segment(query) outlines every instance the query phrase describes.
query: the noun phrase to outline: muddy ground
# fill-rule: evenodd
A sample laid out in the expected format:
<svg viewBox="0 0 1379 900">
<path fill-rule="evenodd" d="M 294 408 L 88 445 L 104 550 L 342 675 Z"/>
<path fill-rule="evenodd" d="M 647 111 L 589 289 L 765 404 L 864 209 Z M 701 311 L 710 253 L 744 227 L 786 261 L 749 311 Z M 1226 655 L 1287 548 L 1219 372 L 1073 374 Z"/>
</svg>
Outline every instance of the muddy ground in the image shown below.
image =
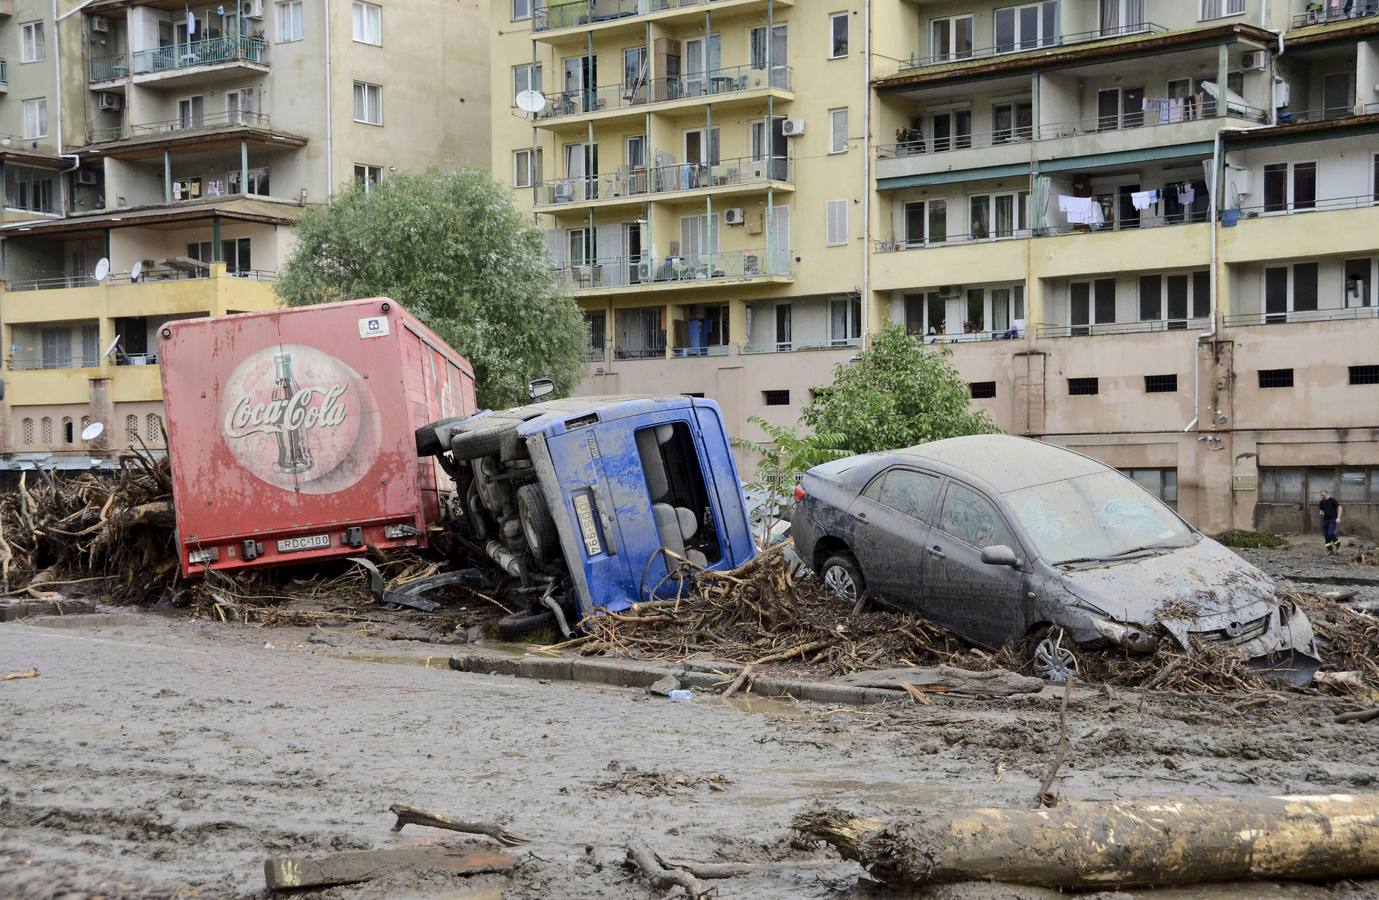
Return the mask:
<svg viewBox="0 0 1379 900">
<path fill-rule="evenodd" d="M 0 673 L 38 667 L 39 677 L 0 683 L 0 896 L 264 896 L 263 860 L 271 855 L 390 848 L 463 838 L 411 827 L 395 835 L 388 805 L 412 804 L 462 818 L 500 821 L 532 842 L 512 851 L 521 862 L 512 877 L 410 873 L 309 895 L 356 898 L 405 896 L 646 898 L 659 895 L 622 865 L 628 841 L 641 838 L 667 858 L 765 863 L 752 875 L 716 882 L 719 897 L 898 898 L 826 849 L 796 846 L 788 826 L 794 815 L 818 800 L 884 816 L 964 805 L 1029 805 L 1058 740 L 1058 708 L 1050 699 L 962 700 L 939 696 L 927 707 L 908 702 L 838 709 L 757 699 L 672 702 L 634 690 L 453 672 L 445 666 L 451 647 L 361 634 L 359 628 L 276 628 L 214 623 L 155 613 L 112 612 L 0 624 Z M 1284 693 L 1270 701 L 1087 689 L 1075 694 L 1069 712 L 1070 753 L 1053 789 L 1065 798 L 1090 799 L 1379 791 L 1379 724 L 1337 725 L 1331 720 L 1341 701 L 1311 693 Z M 1327 885 L 1250 885 L 1135 893 L 1144 897 L 1379 897 L 1379 884 L 1347 882 Z M 1047 891 L 963 884 L 928 893 L 941 897 L 1047 897 Z M 1280 566 L 1307 560 L 1305 546 L 1278 554 Z M 1379 568 L 1350 566 L 1359 576 L 1379 578 Z"/>
</svg>

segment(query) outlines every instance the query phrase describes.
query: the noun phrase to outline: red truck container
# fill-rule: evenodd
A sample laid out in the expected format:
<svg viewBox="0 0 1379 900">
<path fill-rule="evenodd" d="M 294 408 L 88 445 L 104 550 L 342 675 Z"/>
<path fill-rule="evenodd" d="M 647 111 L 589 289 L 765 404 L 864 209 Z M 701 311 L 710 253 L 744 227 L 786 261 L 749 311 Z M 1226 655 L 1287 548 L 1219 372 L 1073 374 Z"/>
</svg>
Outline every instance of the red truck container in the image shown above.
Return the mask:
<svg viewBox="0 0 1379 900">
<path fill-rule="evenodd" d="M 413 432 L 423 424 L 476 411 L 472 366 L 393 300 L 373 298 L 331 304 L 172 322 L 161 328 L 159 346 L 180 557 L 184 575 L 293 563 L 356 554 L 366 543 L 382 548 L 424 546 L 427 524 L 438 517 L 443 476 L 434 457 L 418 458 Z"/>
</svg>

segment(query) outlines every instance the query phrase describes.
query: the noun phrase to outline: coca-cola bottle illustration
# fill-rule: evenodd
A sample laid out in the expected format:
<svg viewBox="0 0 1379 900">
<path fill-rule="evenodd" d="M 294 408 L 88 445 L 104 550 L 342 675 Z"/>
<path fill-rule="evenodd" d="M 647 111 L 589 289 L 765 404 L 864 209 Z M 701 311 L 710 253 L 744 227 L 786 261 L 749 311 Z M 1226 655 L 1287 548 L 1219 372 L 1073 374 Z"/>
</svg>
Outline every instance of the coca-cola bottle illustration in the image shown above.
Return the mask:
<svg viewBox="0 0 1379 900">
<path fill-rule="evenodd" d="M 306 445 L 304 433 L 300 425 L 290 427 L 287 421 L 289 401 L 298 393 L 298 387 L 292 372 L 292 357 L 289 353 L 274 356 L 275 382 L 272 400 L 282 402 L 283 416 L 275 436 L 278 444 L 278 469 L 284 474 L 299 474 L 310 470 L 314 464 L 311 455 Z"/>
</svg>

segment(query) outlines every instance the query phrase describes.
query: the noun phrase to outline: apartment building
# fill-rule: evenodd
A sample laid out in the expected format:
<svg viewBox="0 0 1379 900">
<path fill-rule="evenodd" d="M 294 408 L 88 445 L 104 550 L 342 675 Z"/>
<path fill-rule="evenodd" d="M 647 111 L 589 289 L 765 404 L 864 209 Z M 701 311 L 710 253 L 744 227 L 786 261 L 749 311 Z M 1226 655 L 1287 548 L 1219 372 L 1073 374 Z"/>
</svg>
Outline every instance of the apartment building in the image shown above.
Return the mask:
<svg viewBox="0 0 1379 900">
<path fill-rule="evenodd" d="M 293 246 L 294 227 L 304 209 L 354 181 L 374 185 L 393 171 L 489 161 L 487 5 L 479 0 L 201 0 L 59 0 L 31 0 L 6 0 L 0 8 L 0 176 L 6 201 L 0 232 L 4 287 L 0 297 L 6 391 L 0 411 L 0 468 L 110 466 L 109 451 L 162 443 L 158 332 L 169 320 L 274 307 L 276 271 Z M 105 428 L 95 441 L 82 440 L 83 427 L 96 421 Z"/>
<path fill-rule="evenodd" d="M 494 84 L 510 84 L 510 102 L 495 94 L 493 161 L 550 236 L 552 253 L 584 310 L 590 334 L 587 392 L 666 389 L 717 398 L 740 434 L 753 414 L 792 424 L 812 391 L 887 321 L 948 350 L 979 404 L 1006 430 L 1064 444 L 1122 469 L 1204 529 L 1317 530 L 1312 508 L 1323 489 L 1342 499 L 1351 525 L 1379 533 L 1379 323 L 1375 281 L 1379 239 L 1379 3 L 1374 0 L 837 0 L 583 0 L 544 4 L 505 0 L 495 3 Z"/>
</svg>

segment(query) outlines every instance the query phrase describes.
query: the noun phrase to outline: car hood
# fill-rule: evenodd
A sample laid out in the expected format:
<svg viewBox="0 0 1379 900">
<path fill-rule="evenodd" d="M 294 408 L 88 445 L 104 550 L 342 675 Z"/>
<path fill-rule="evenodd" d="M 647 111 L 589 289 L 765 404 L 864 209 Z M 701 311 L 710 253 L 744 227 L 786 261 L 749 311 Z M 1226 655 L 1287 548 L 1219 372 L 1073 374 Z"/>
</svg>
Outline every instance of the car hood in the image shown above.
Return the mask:
<svg viewBox="0 0 1379 900">
<path fill-rule="evenodd" d="M 1268 576 L 1219 543 L 1204 537 L 1191 546 L 1152 556 L 1089 569 L 1059 570 L 1064 582 L 1077 597 L 1097 607 L 1112 619 L 1147 626 L 1172 620 L 1191 624 L 1192 631 L 1223 616 L 1236 620 L 1251 620 L 1267 614 L 1276 604 L 1276 587 Z"/>
</svg>

